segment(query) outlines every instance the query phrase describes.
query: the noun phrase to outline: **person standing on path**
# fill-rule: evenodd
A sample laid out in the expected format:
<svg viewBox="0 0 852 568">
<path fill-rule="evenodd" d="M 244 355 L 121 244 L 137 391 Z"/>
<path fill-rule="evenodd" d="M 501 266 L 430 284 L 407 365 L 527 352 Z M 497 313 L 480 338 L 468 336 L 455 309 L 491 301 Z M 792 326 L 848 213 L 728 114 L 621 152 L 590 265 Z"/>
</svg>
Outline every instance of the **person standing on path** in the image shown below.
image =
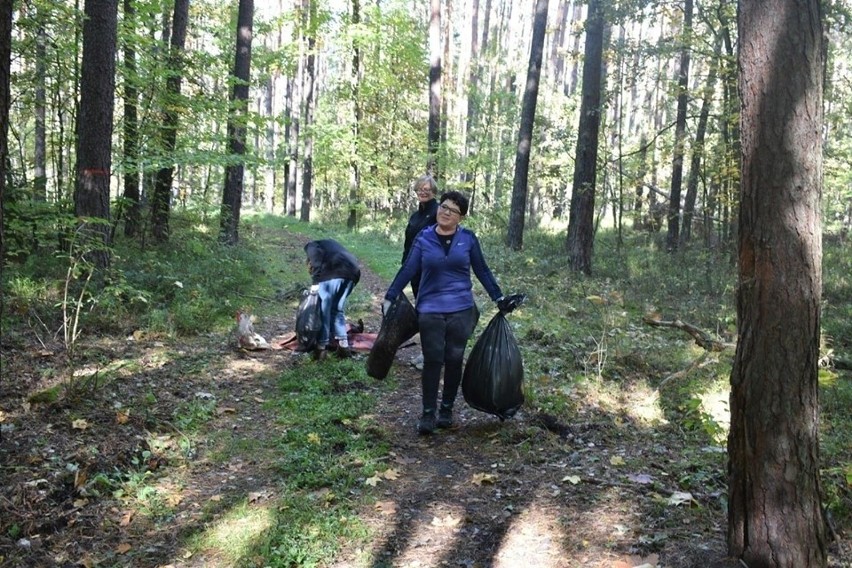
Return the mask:
<svg viewBox="0 0 852 568">
<path fill-rule="evenodd" d="M 416 236 L 405 262 L 396 275 L 385 295 L 382 310 L 384 314 L 414 276 L 419 273 L 421 277 L 416 303 L 424 363 L 421 375 L 422 399 L 422 414 L 416 427 L 420 434 L 430 434 L 437 428 L 449 428 L 453 422 L 453 407 L 462 377 L 464 351 L 468 340 L 473 332 L 479 317 L 472 290 L 471 269 L 497 306 L 508 313 L 512 308 L 503 305 L 506 301 L 498 284 L 485 261 L 478 239 L 472 231 L 459 225 L 468 211 L 469 200 L 457 190 L 441 194 L 436 224 L 425 228 Z M 440 408 L 437 401 L 442 368 L 444 377 Z"/>
<path fill-rule="evenodd" d="M 437 197 L 438 187 L 433 177 L 429 175 L 424 175 L 417 179 L 412 186 L 418 200 L 418 209 L 411 214 L 405 229 L 404 247 L 401 264 L 404 265 L 416 237 L 423 229 L 436 223 L 438 207 Z M 419 288 L 420 276 L 419 271 L 410 281 L 413 297 L 416 301 Z"/>
<path fill-rule="evenodd" d="M 321 299 L 322 327 L 318 343 L 318 349 L 315 354 L 319 358 L 323 358 L 329 348 L 332 335 L 337 341 L 337 355 L 342 358 L 351 356 L 347 336 L 345 310 L 347 299 L 360 279 L 360 269 L 356 257 L 334 239 L 323 239 L 308 242 L 304 248 L 307 258 L 308 269 L 312 280 L 311 293 L 317 293 Z"/>
</svg>

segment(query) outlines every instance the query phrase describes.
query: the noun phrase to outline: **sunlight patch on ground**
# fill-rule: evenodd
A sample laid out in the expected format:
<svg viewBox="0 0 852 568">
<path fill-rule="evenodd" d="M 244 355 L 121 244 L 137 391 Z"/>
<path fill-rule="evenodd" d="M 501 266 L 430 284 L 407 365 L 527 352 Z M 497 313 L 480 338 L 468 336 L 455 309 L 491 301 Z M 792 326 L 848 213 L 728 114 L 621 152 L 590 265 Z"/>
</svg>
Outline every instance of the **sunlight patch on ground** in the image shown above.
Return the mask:
<svg viewBox="0 0 852 568">
<path fill-rule="evenodd" d="M 667 422 L 664 416 L 663 410 L 660 404 L 660 393 L 655 389 L 643 387 L 632 393 L 627 408 L 627 413 L 639 422 L 648 425 L 655 425 L 664 424 Z"/>
<path fill-rule="evenodd" d="M 446 503 L 433 503 L 428 511 L 422 515 L 421 519 L 432 519 L 428 522 L 421 522 L 412 527 L 411 534 L 407 539 L 405 549 L 400 551 L 398 559 L 394 565 L 409 568 L 431 568 L 440 564 L 445 555 L 452 554 L 460 531 L 464 524 L 465 514 L 464 508 L 460 506 L 453 506 Z M 435 540 L 446 544 L 444 550 L 440 551 L 440 558 L 424 558 L 423 550 L 430 548 Z"/>
<path fill-rule="evenodd" d="M 200 540 L 200 547 L 210 549 L 217 549 L 222 554 L 234 560 L 245 557 L 261 535 L 273 526 L 273 511 L 265 507 L 238 507 L 230 512 L 207 530 Z"/>
<path fill-rule="evenodd" d="M 727 391 L 713 391 L 704 393 L 699 396 L 703 410 L 720 426 L 722 431 L 718 436 L 723 440 L 727 438 L 727 434 L 730 426 L 730 416 L 729 401 L 730 393 Z"/>
<path fill-rule="evenodd" d="M 252 359 L 231 359 L 228 363 L 226 370 L 240 375 L 244 375 L 261 372 L 268 370 L 270 366 L 268 362 Z"/>
<path fill-rule="evenodd" d="M 544 568 L 560 566 L 565 552 L 560 543 L 564 541 L 565 537 L 558 523 L 558 513 L 538 500 L 532 503 L 513 519 L 494 561 L 494 568 L 515 568 L 521 566 Z"/>
</svg>

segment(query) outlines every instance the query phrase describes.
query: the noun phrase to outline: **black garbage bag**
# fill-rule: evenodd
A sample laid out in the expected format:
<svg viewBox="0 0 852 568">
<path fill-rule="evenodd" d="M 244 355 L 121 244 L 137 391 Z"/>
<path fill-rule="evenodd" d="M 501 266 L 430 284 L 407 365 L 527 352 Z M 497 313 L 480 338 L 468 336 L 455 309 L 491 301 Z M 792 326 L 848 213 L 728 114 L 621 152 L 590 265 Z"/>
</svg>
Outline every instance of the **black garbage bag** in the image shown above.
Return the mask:
<svg viewBox="0 0 852 568">
<path fill-rule="evenodd" d="M 318 294 L 305 291 L 304 297 L 299 306 L 297 313 L 295 329 L 299 345 L 297 350 L 302 352 L 311 351 L 317 348 L 322 328 L 322 323 L 321 300 Z"/>
<path fill-rule="evenodd" d="M 366 373 L 373 378 L 382 379 L 386 377 L 393 362 L 397 350 L 403 343 L 413 337 L 418 331 L 418 324 L 417 313 L 405 294 L 401 293 L 384 314 L 380 330 L 367 358 L 366 365 Z"/>
<path fill-rule="evenodd" d="M 503 312 L 498 312 L 491 320 L 472 348 L 465 367 L 461 386 L 464 399 L 472 408 L 497 416 L 502 420 L 512 417 L 524 402 L 522 387 L 524 372 L 521 353 L 511 328 Z"/>
</svg>

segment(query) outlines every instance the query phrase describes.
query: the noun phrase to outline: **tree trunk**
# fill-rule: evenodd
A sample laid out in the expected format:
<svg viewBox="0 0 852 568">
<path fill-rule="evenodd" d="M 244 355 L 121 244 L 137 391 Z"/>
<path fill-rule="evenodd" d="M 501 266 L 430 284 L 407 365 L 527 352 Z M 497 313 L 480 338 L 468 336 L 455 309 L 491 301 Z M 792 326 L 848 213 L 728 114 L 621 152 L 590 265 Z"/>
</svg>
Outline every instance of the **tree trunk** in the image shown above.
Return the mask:
<svg viewBox="0 0 852 568">
<path fill-rule="evenodd" d="M 686 129 L 686 118 L 688 102 L 688 81 L 690 60 L 693 8 L 693 0 L 684 0 L 684 19 L 682 33 L 680 63 L 678 71 L 678 87 L 677 108 L 670 197 L 668 215 L 666 247 L 669 252 L 677 250 L 679 239 L 680 215 L 680 204 L 683 174 L 684 148 Z"/>
<path fill-rule="evenodd" d="M 81 72 L 80 107 L 77 123 L 77 154 L 75 194 L 74 199 L 76 217 L 84 219 L 84 231 L 92 240 L 86 247 L 92 246 L 91 257 L 98 268 L 105 268 L 109 265 L 110 205 L 111 141 L 113 125 L 115 82 L 115 52 L 117 37 L 117 0 L 87 0 L 85 4 L 85 16 L 83 31 L 83 55 Z M 85 219 L 95 219 L 95 223 L 90 225 Z"/>
<path fill-rule="evenodd" d="M 731 376 L 731 426 L 728 442 L 729 496 L 728 553 L 752 568 L 819 568 L 827 565 L 827 529 L 821 505 L 819 437 L 818 363 L 820 334 L 821 262 L 822 104 L 825 47 L 819 0 L 773 0 L 760 3 L 740 1 L 738 10 L 742 151 L 742 190 L 739 220 L 738 344 Z"/>
<path fill-rule="evenodd" d="M 306 63 L 305 67 L 303 100 L 304 106 L 304 124 L 307 129 L 311 128 L 313 120 L 314 94 L 314 85 L 316 77 L 316 11 L 316 0 L 306 0 L 308 7 L 308 26 Z M 313 202 L 313 192 L 312 188 L 313 176 L 313 136 L 306 136 L 305 140 L 302 173 L 302 195 L 300 215 L 300 220 L 306 222 L 310 221 L 310 215 Z"/>
<path fill-rule="evenodd" d="M 350 162 L 349 215 L 347 221 L 347 228 L 351 231 L 357 227 L 358 219 L 358 205 L 360 193 L 361 177 L 359 158 L 359 136 L 362 111 L 359 99 L 361 74 L 361 51 L 359 39 L 353 39 L 353 48 L 351 78 L 351 97 L 353 108 L 352 125 L 351 129 L 352 139 Z M 360 26 L 361 20 L 360 0 L 351 0 L 352 8 L 352 26 L 356 28 Z"/>
<path fill-rule="evenodd" d="M 475 182 L 475 168 L 471 158 L 476 154 L 474 143 L 478 136 L 475 130 L 479 101 L 481 96 L 479 86 L 479 25 L 479 0 L 472 0 L 470 9 L 471 15 L 471 36 L 470 53 L 466 99 L 466 125 L 464 129 L 464 145 L 465 165 L 462 174 L 462 182 L 465 187 L 472 187 Z"/>
<path fill-rule="evenodd" d="M 227 129 L 228 135 L 230 160 L 225 169 L 225 183 L 220 218 L 220 242 L 229 245 L 235 245 L 239 238 L 239 221 L 243 193 L 245 144 L 251 58 L 251 49 L 253 30 L 254 0 L 239 0 L 232 90 L 230 98 L 231 102 Z"/>
<path fill-rule="evenodd" d="M 296 77 L 289 79 L 287 88 L 286 135 L 289 156 L 287 168 L 286 189 L 286 206 L 287 216 L 296 217 L 299 147 L 301 115 L 301 87 L 302 65 L 300 57 L 300 62 L 297 67 Z"/>
<path fill-rule="evenodd" d="M 125 166 L 123 195 L 125 200 L 125 236 L 131 238 L 135 236 L 139 230 L 140 214 L 140 182 L 138 164 L 138 119 L 137 108 L 138 102 L 137 75 L 135 41 L 126 41 L 124 47 L 124 61 L 125 73 L 123 99 L 124 105 L 124 158 Z M 128 34 L 136 31 L 135 5 L 133 0 L 124 0 L 124 26 Z"/>
<path fill-rule="evenodd" d="M 44 27 L 41 23 L 37 28 L 35 66 L 35 77 L 36 81 L 35 96 L 35 121 L 34 144 L 34 161 L 33 198 L 37 201 L 47 201 L 46 154 L 46 35 Z"/>
<path fill-rule="evenodd" d="M 11 98 L 10 91 L 12 23 L 13 19 L 12 0 L 0 0 L 0 264 L 6 259 L 5 232 L 6 181 L 8 153 L 8 122 Z"/>
<path fill-rule="evenodd" d="M 583 73 L 582 95 L 572 192 L 566 248 L 570 267 L 574 271 L 591 274 L 593 243 L 594 245 L 594 213 L 597 167 L 597 156 L 601 111 L 600 107 L 603 72 L 604 23 L 601 0 L 590 0 L 589 5 Z"/>
<path fill-rule="evenodd" d="M 441 0 L 431 0 L 431 10 L 429 32 L 430 65 L 429 78 L 429 113 L 427 146 L 428 144 L 428 155 L 427 172 L 435 177 L 436 173 L 440 141 L 441 89 L 442 46 L 441 41 Z"/>
<path fill-rule="evenodd" d="M 507 239 L 507 245 L 514 250 L 521 250 L 523 246 L 523 234 L 527 200 L 529 164 L 533 129 L 544 48 L 544 42 L 547 20 L 548 0 L 536 0 L 535 13 L 526 85 L 523 97 L 521 117 L 516 155 L 514 178 Z"/>
<path fill-rule="evenodd" d="M 679 241 L 684 245 L 690 240 L 696 200 L 701 162 L 705 152 L 704 145 L 710 109 L 715 88 L 719 60 L 721 53 L 721 36 L 715 40 L 713 53 L 715 57 L 711 63 L 704 89 L 701 108 L 693 146 L 686 195 L 684 203 L 682 228 Z"/>
<path fill-rule="evenodd" d="M 179 113 L 177 108 L 179 104 L 182 78 L 182 56 L 184 49 L 188 22 L 189 0 L 175 0 L 172 22 L 172 29 L 168 61 L 169 76 L 166 82 L 166 90 L 161 131 L 162 135 L 162 149 L 166 157 L 171 156 L 175 150 L 179 120 Z M 169 165 L 158 170 L 151 200 L 152 233 L 155 240 L 162 243 L 168 240 L 170 232 L 169 228 L 172 187 L 175 166 Z"/>
</svg>

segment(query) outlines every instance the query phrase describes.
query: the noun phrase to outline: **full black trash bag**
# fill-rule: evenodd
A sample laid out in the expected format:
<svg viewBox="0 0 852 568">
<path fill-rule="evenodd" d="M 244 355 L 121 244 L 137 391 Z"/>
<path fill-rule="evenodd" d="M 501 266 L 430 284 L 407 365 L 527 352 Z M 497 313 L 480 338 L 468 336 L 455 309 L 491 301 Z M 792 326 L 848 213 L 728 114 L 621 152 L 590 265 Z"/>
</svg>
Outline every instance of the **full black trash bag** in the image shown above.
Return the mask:
<svg viewBox="0 0 852 568">
<path fill-rule="evenodd" d="M 414 336 L 418 331 L 417 313 L 405 294 L 401 293 L 391 305 L 383 317 L 380 330 L 367 358 L 366 365 L 367 374 L 373 378 L 382 379 L 386 377 L 393 362 L 397 350 L 403 343 Z"/>
<path fill-rule="evenodd" d="M 498 312 L 491 320 L 472 348 L 465 367 L 461 386 L 464 399 L 472 408 L 498 416 L 502 420 L 513 416 L 524 402 L 522 387 L 524 375 L 522 356 L 510 326 L 503 313 Z"/>
<path fill-rule="evenodd" d="M 317 348 L 322 328 L 322 323 L 321 300 L 318 294 L 305 291 L 303 299 L 299 306 L 297 313 L 295 329 L 299 345 L 296 351 L 311 351 Z"/>
</svg>

